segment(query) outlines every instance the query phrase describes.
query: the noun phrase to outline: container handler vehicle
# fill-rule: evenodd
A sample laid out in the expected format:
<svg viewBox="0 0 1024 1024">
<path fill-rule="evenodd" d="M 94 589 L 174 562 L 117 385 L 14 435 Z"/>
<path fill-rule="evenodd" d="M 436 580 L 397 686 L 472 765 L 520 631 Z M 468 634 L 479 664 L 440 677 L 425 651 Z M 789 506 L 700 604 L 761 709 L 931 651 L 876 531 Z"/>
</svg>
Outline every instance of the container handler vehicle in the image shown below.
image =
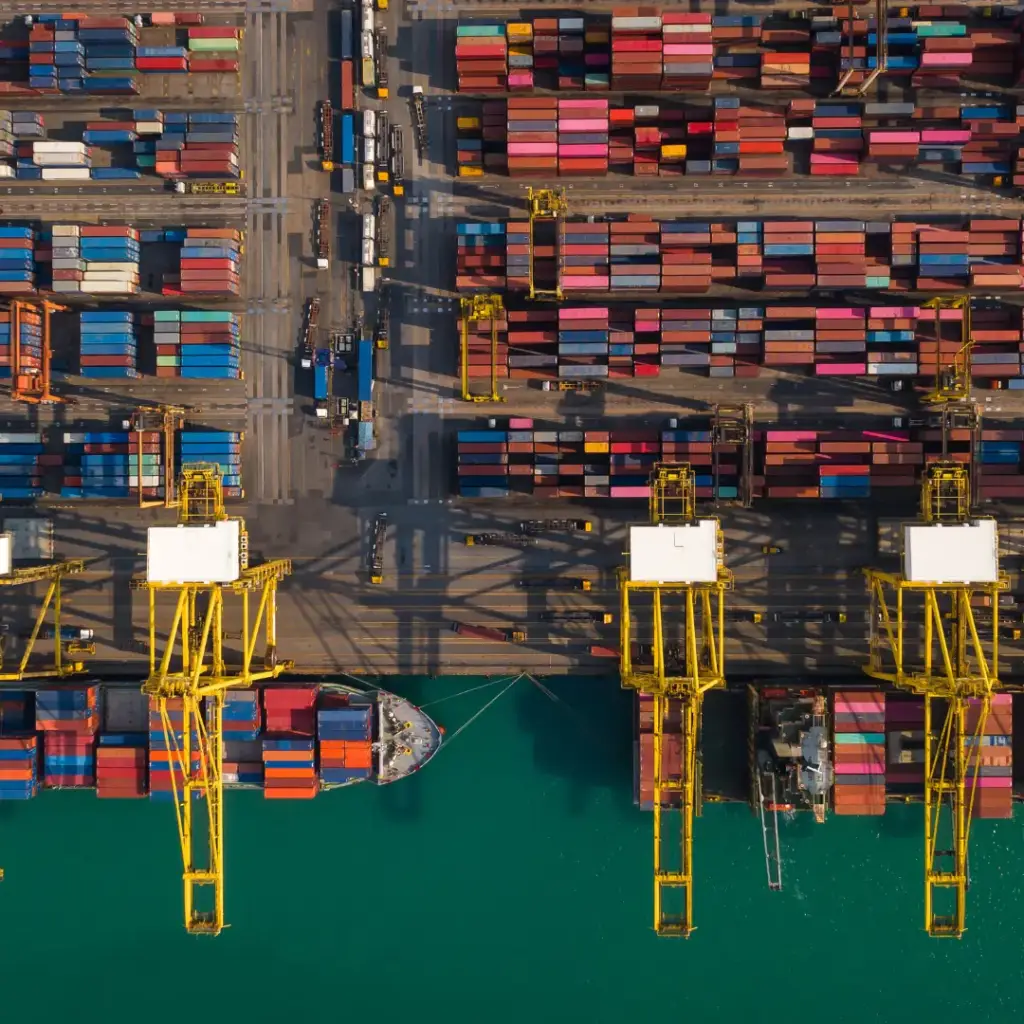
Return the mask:
<svg viewBox="0 0 1024 1024">
<path fill-rule="evenodd" d="M 469 638 L 485 640 L 502 643 L 526 644 L 526 635 L 525 631 L 510 629 L 506 630 L 489 627 L 459 623 L 452 623 L 451 630 L 458 635 Z"/>
<path fill-rule="evenodd" d="M 390 318 L 390 310 L 386 288 L 381 290 L 378 302 L 378 316 L 374 338 L 375 348 L 379 350 L 387 350 L 389 346 Z"/>
<path fill-rule="evenodd" d="M 390 165 L 391 131 L 387 111 L 377 111 L 376 149 L 375 170 L 377 183 L 387 184 L 390 177 Z"/>
<path fill-rule="evenodd" d="M 465 536 L 465 545 L 470 546 L 500 546 L 518 548 L 525 548 L 534 546 L 537 542 L 534 537 L 521 534 L 516 534 L 508 532 L 494 532 L 490 533 L 470 534 Z"/>
<path fill-rule="evenodd" d="M 245 196 L 246 192 L 244 182 L 236 180 L 214 181 L 174 181 L 172 187 L 175 194 L 217 195 L 233 197 Z"/>
<path fill-rule="evenodd" d="M 377 264 L 381 267 L 391 267 L 391 220 L 392 208 L 391 199 L 387 196 L 379 196 L 376 221 L 377 247 Z"/>
<path fill-rule="evenodd" d="M 388 44 L 386 29 L 379 26 L 376 31 L 374 48 L 377 89 L 377 96 L 380 100 L 389 98 L 389 84 L 387 68 Z"/>
<path fill-rule="evenodd" d="M 541 387 L 543 391 L 575 392 L 580 393 L 591 393 L 599 391 L 603 385 L 601 381 L 583 380 L 567 380 L 553 381 L 547 380 L 542 382 Z"/>
<path fill-rule="evenodd" d="M 304 369 L 312 368 L 312 360 L 318 327 L 320 307 L 320 297 L 311 297 L 306 304 L 302 342 L 302 351 L 301 364 Z"/>
</svg>

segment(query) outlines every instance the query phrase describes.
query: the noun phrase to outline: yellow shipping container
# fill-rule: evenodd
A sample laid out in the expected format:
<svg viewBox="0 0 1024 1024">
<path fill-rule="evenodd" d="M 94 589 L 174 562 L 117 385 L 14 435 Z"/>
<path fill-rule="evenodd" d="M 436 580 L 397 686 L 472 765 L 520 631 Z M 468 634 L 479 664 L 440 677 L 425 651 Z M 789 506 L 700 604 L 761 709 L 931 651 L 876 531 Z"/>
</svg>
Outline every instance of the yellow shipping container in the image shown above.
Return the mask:
<svg viewBox="0 0 1024 1024">
<path fill-rule="evenodd" d="M 685 158 L 687 153 L 687 146 L 684 144 L 666 144 L 661 146 L 661 155 L 663 159 L 676 159 Z"/>
<path fill-rule="evenodd" d="M 532 40 L 533 36 L 533 32 L 532 23 L 508 23 L 506 26 L 506 38 L 511 41 L 514 40 L 519 42 Z"/>
<path fill-rule="evenodd" d="M 608 43 L 610 38 L 610 33 L 606 30 L 591 29 L 585 32 L 585 42 L 589 44 L 597 44 Z"/>
<path fill-rule="evenodd" d="M 469 166 L 463 165 L 459 167 L 458 176 L 461 177 L 482 177 L 484 173 L 482 167 L 476 166 Z"/>
<path fill-rule="evenodd" d="M 510 46 L 508 51 L 509 57 L 528 57 L 532 56 L 532 47 L 528 44 L 523 44 L 525 45 Z"/>
<path fill-rule="evenodd" d="M 610 442 L 585 442 L 584 449 L 585 453 L 590 454 L 605 454 L 610 452 Z"/>
<path fill-rule="evenodd" d="M 457 120 L 457 128 L 460 130 L 479 130 L 481 127 L 481 119 L 478 117 L 459 117 Z"/>
</svg>

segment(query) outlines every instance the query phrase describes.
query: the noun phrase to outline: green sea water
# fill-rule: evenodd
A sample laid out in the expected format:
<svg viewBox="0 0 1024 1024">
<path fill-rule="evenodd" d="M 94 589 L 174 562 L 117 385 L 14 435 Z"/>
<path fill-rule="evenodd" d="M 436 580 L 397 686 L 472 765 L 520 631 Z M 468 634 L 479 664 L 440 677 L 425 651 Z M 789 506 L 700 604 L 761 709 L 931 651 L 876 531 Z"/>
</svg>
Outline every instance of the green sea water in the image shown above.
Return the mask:
<svg viewBox="0 0 1024 1024">
<path fill-rule="evenodd" d="M 631 699 L 608 679 L 547 681 L 555 700 L 524 679 L 484 712 L 415 777 L 389 787 L 359 786 L 305 802 L 265 801 L 256 793 L 234 793 L 227 797 L 227 931 L 215 940 L 188 937 L 180 927 L 180 868 L 171 808 L 146 801 L 98 801 L 91 793 L 45 793 L 30 803 L 0 805 L 0 862 L 7 870 L 0 892 L 0 1020 L 52 1022 L 244 1022 L 381 1021 L 512 1022 L 751 1021 L 774 1017 L 844 1022 L 920 1021 L 923 1014 L 970 1014 L 976 1022 L 1018 1020 L 1024 1005 L 1024 894 L 1021 883 L 1024 847 L 1019 820 L 975 825 L 968 933 L 961 942 L 928 940 L 921 929 L 921 809 L 891 807 L 882 819 L 832 818 L 822 827 L 800 820 L 783 826 L 785 890 L 767 891 L 759 826 L 745 806 L 710 805 L 697 824 L 696 934 L 688 941 L 656 938 L 651 929 L 651 817 L 631 804 Z M 394 688 L 427 705 L 451 736 L 497 691 L 486 690 L 447 700 L 474 680 L 396 680 Z"/>
</svg>

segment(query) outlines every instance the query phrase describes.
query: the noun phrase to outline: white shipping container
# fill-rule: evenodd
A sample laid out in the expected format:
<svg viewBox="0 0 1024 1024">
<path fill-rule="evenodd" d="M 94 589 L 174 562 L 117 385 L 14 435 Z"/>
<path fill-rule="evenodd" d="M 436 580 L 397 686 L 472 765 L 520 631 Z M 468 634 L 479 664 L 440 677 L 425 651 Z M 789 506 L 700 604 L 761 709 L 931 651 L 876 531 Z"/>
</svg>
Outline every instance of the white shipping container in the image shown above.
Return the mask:
<svg viewBox="0 0 1024 1024">
<path fill-rule="evenodd" d="M 373 191 L 375 188 L 375 172 L 372 164 L 364 164 L 363 169 L 363 189 L 367 191 Z"/>
<path fill-rule="evenodd" d="M 0 164 L 0 177 L 5 179 L 12 178 L 15 176 L 14 168 L 7 164 Z"/>
<path fill-rule="evenodd" d="M 375 139 L 371 137 L 364 138 L 363 157 L 364 164 L 371 165 L 375 164 L 376 156 Z"/>
<path fill-rule="evenodd" d="M 12 444 L 37 443 L 41 441 L 42 435 L 37 433 L 11 432 L 13 433 L 0 433 L 0 444 Z"/>
<path fill-rule="evenodd" d="M 376 284 L 376 272 L 374 267 L 362 267 L 362 293 L 370 293 L 374 291 Z"/>
<path fill-rule="evenodd" d="M 54 236 L 65 235 L 76 237 L 80 236 L 80 227 L 77 225 L 54 225 L 52 229 L 52 233 Z"/>
<path fill-rule="evenodd" d="M 133 294 L 138 292 L 138 285 L 133 285 L 126 282 L 98 282 L 88 285 L 83 281 L 81 291 L 87 294 Z"/>
<path fill-rule="evenodd" d="M 367 213 L 363 215 L 363 228 L 362 239 L 374 239 L 376 234 L 375 214 L 371 213 Z"/>
<path fill-rule="evenodd" d="M 83 167 L 87 168 L 91 166 L 91 161 L 89 157 L 82 155 L 56 155 L 42 154 L 33 157 L 34 166 L 46 168 L 74 167 L 78 168 Z"/>
<path fill-rule="evenodd" d="M 83 275 L 83 283 L 87 284 L 95 282 L 139 282 L 138 274 L 126 274 L 109 271 L 94 273 L 88 270 Z"/>
<path fill-rule="evenodd" d="M 42 180 L 47 181 L 65 181 L 90 180 L 90 169 L 86 167 L 81 168 L 65 167 L 44 167 L 42 170 Z"/>
<path fill-rule="evenodd" d="M 89 272 L 114 272 L 123 273 L 129 270 L 136 273 L 138 269 L 138 262 L 120 261 L 108 261 L 98 262 L 89 261 L 87 267 Z"/>
<path fill-rule="evenodd" d="M 33 143 L 33 153 L 46 152 L 60 153 L 77 152 L 86 152 L 88 148 L 84 142 L 70 142 L 46 140 L 41 140 Z"/>
<path fill-rule="evenodd" d="M 363 136 L 366 138 L 375 138 L 375 133 L 376 119 L 375 112 L 371 109 L 365 109 L 363 113 Z"/>
<path fill-rule="evenodd" d="M 81 259 L 75 258 L 61 258 L 52 260 L 52 269 L 57 270 L 84 270 L 86 265 Z"/>
<path fill-rule="evenodd" d="M 81 288 L 80 282 L 74 281 L 52 281 L 52 291 L 64 293 L 76 293 L 80 292 Z"/>
<path fill-rule="evenodd" d="M 375 253 L 375 245 L 374 241 L 371 237 L 370 239 L 363 239 L 362 244 L 362 262 L 363 266 L 372 266 L 376 264 Z"/>
<path fill-rule="evenodd" d="M 159 121 L 137 121 L 135 125 L 135 130 L 137 134 L 155 134 L 159 135 L 163 133 L 163 124 Z"/>
<path fill-rule="evenodd" d="M 814 138 L 814 131 L 813 127 L 791 127 L 787 128 L 787 138 L 790 140 L 809 140 Z"/>
</svg>

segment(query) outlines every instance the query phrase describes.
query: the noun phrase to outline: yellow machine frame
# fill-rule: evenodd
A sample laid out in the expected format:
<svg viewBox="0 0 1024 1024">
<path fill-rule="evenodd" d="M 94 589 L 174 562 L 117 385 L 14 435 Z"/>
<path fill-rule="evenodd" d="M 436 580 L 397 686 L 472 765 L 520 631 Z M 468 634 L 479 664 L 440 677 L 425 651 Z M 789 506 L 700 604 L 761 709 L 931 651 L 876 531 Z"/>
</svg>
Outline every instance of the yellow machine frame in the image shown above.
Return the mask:
<svg viewBox="0 0 1024 1024">
<path fill-rule="evenodd" d="M 564 226 L 564 219 L 568 213 L 568 204 L 564 189 L 535 189 L 531 187 L 527 189 L 529 220 L 529 298 L 533 300 L 542 298 L 562 301 L 564 297 L 560 273 L 556 273 L 556 284 L 554 289 L 537 289 L 535 279 L 535 227 L 537 222 L 553 221 L 558 233 Z M 560 254 L 562 248 L 562 237 L 560 232 L 557 246 Z"/>
<path fill-rule="evenodd" d="M 62 603 L 62 583 L 65 576 L 76 575 L 85 571 L 84 560 L 67 560 L 34 567 L 13 570 L 8 576 L 0 576 L 0 587 L 10 587 L 40 583 L 47 583 L 47 589 L 16 671 L 3 671 L 3 645 L 0 643 L 0 682 L 10 682 L 33 678 L 64 678 L 84 671 L 83 662 L 65 660 L 65 653 L 94 653 L 94 645 L 84 648 L 63 643 L 60 634 Z M 54 634 L 54 664 L 32 669 L 28 667 L 37 641 L 51 608 L 53 612 Z"/>
<path fill-rule="evenodd" d="M 293 571 L 290 559 L 277 559 L 254 567 L 248 566 L 246 534 L 242 523 L 242 571 L 239 580 L 229 584 L 162 584 L 140 581 L 137 585 L 148 589 L 149 673 L 142 692 L 156 699 L 172 761 L 172 784 L 183 866 L 185 928 L 192 934 L 216 935 L 224 928 L 223 708 L 227 689 L 249 686 L 277 677 L 293 665 L 277 659 L 276 595 L 278 583 Z M 180 487 L 179 521 L 185 526 L 226 519 L 219 468 L 195 464 L 183 472 Z M 228 598 L 239 599 L 242 624 L 240 665 L 228 666 L 224 650 L 224 616 Z M 157 598 L 162 592 L 175 595 L 175 608 L 165 641 L 157 631 Z M 206 802 L 206 855 L 197 836 L 195 803 Z M 180 734 L 170 716 L 168 702 L 180 699 L 184 716 Z M 208 910 L 197 907 L 198 889 L 212 888 L 212 900 Z M 265 639 L 261 665 L 254 667 L 260 635 Z M 258 595 L 254 616 L 251 598 Z"/>
<path fill-rule="evenodd" d="M 480 294 L 461 298 L 460 364 L 462 399 L 469 402 L 480 403 L 505 401 L 498 391 L 498 323 L 506 316 L 501 294 Z M 490 391 L 487 395 L 472 394 L 469 373 L 469 332 L 471 322 L 491 321 L 491 348 Z"/>
<path fill-rule="evenodd" d="M 928 403 L 934 405 L 968 402 L 971 394 L 973 333 L 972 328 L 972 306 L 970 295 L 959 295 L 932 298 L 922 303 L 922 307 L 935 309 L 937 348 L 941 348 L 941 310 L 958 309 L 963 311 L 963 316 L 958 322 L 961 328 L 960 347 L 951 364 L 939 358 L 934 389 L 927 396 Z"/>
<path fill-rule="evenodd" d="M 619 571 L 620 601 L 620 685 L 654 696 L 654 927 L 659 935 L 689 937 L 693 930 L 693 818 L 700 812 L 699 737 L 703 696 L 709 690 L 724 686 L 725 630 L 725 592 L 732 587 L 733 576 L 725 567 L 721 533 L 715 518 L 718 541 L 718 574 L 715 583 L 671 584 L 631 581 L 625 568 Z M 651 476 L 650 517 L 651 524 L 682 525 L 696 520 L 694 471 L 688 464 L 657 464 Z M 632 596 L 650 593 L 653 605 L 653 666 L 640 668 L 632 663 Z M 678 700 L 682 710 L 683 766 L 680 780 L 662 778 L 662 757 L 665 717 L 669 700 Z M 663 599 L 667 595 L 683 595 L 684 605 L 682 672 L 668 671 Z M 666 867 L 662 818 L 666 803 L 677 796 L 679 804 L 680 862 L 678 870 Z M 667 912 L 664 905 L 668 890 L 682 891 L 683 909 L 677 913 Z"/>
<path fill-rule="evenodd" d="M 139 451 L 137 469 L 138 503 L 140 508 L 160 507 L 171 508 L 177 506 L 176 480 L 174 472 L 174 455 L 176 433 L 184 428 L 186 409 L 172 406 L 160 406 L 155 408 L 140 407 L 132 415 L 130 429 L 135 433 Z M 164 498 L 146 501 L 143 495 L 143 481 L 142 432 L 159 432 L 163 434 L 163 468 Z"/>
<path fill-rule="evenodd" d="M 900 574 L 866 570 L 870 595 L 870 660 L 865 669 L 868 675 L 925 697 L 925 928 L 932 937 L 960 937 L 964 933 L 968 879 L 968 841 L 979 760 L 968 755 L 983 733 L 993 693 L 998 690 L 999 594 L 1010 586 L 1006 573 L 999 572 L 997 582 L 982 584 L 941 584 L 909 581 Z M 961 464 L 940 462 L 930 466 L 922 485 L 921 518 L 924 523 L 963 523 L 970 519 L 970 476 Z M 918 593 L 923 600 L 923 618 L 912 620 L 923 624 L 923 643 L 912 648 L 907 638 L 908 596 Z M 973 597 L 987 597 L 992 618 L 990 650 L 982 642 Z M 982 702 L 976 729 L 968 733 L 966 722 L 970 699 Z M 940 835 L 949 836 L 949 845 L 939 848 Z M 936 909 L 936 897 L 945 900 L 941 912 Z"/>
</svg>

